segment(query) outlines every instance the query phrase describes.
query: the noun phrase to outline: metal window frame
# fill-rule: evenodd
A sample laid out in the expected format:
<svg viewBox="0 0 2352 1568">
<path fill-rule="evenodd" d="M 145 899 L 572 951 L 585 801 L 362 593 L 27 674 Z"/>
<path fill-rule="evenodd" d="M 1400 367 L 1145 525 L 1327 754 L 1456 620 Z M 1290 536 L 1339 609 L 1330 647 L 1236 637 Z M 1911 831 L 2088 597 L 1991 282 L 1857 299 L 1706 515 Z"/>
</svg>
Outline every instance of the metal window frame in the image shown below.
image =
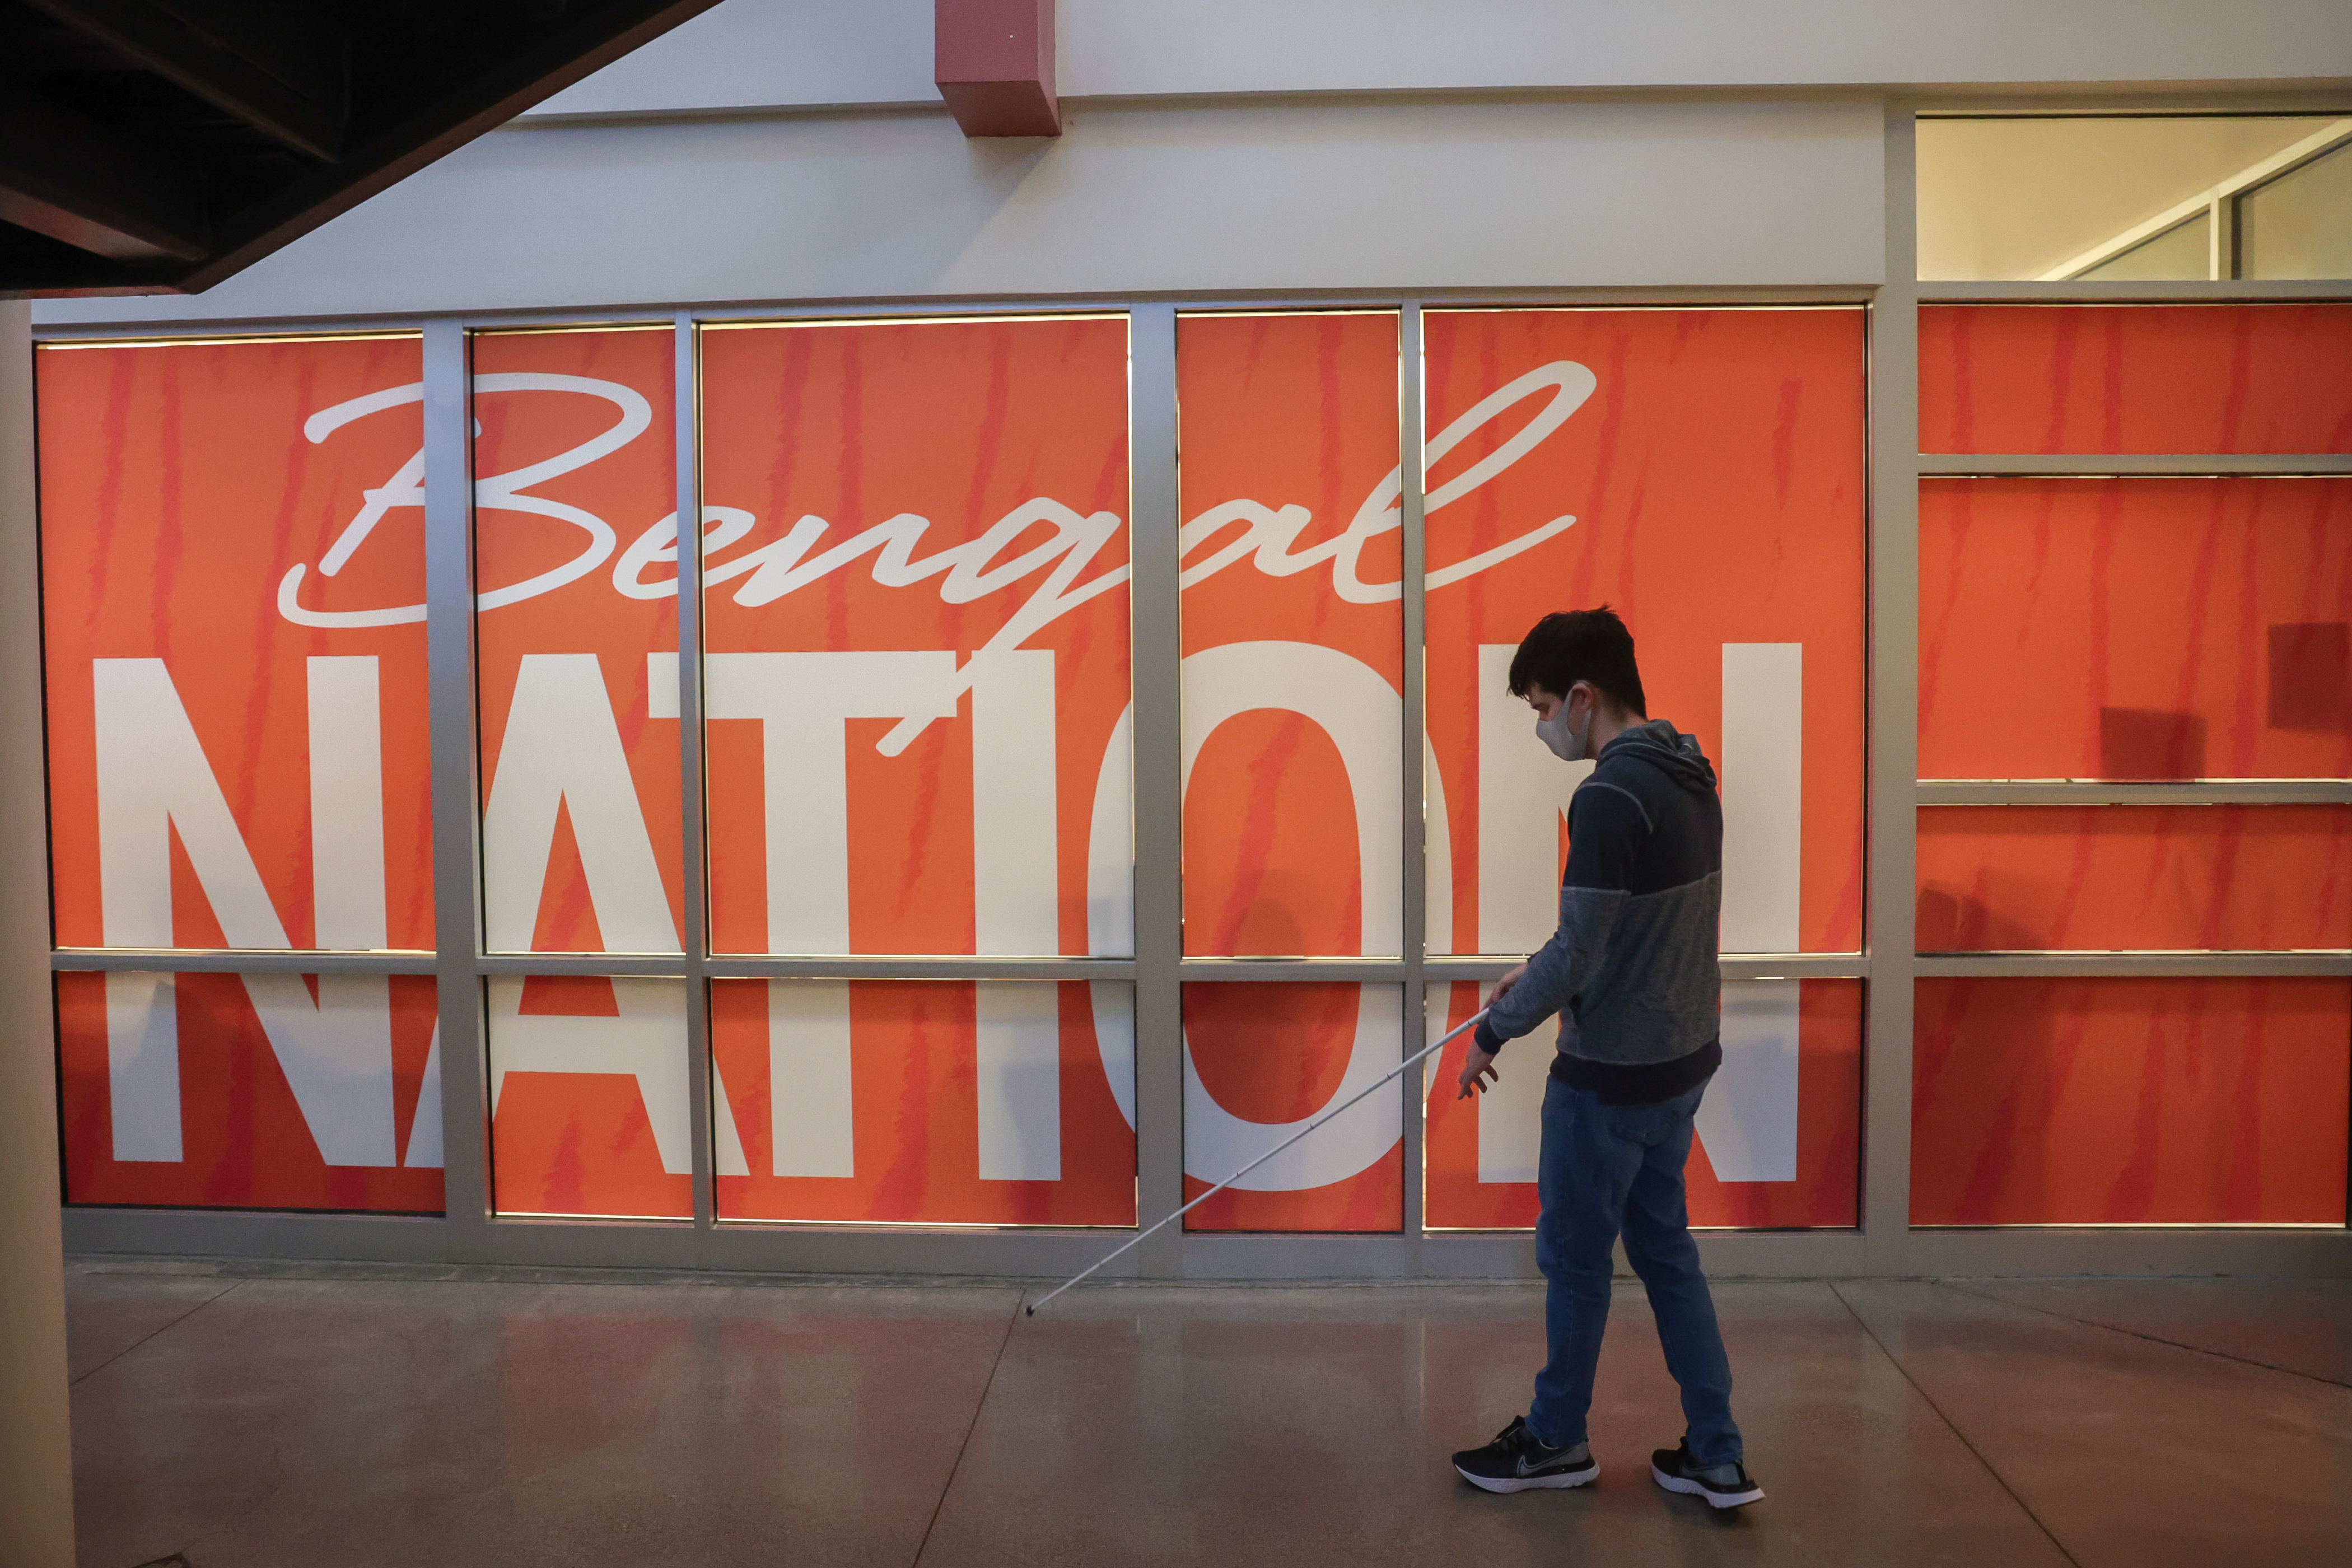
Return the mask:
<svg viewBox="0 0 2352 1568">
<path fill-rule="evenodd" d="M 2124 786 L 2086 781 L 1916 779 L 1917 495 L 1921 477 L 2002 474 L 2340 474 L 2352 469 L 2344 457 L 1922 456 L 1916 452 L 1917 308 L 1924 303 L 2242 302 L 2352 298 L 2345 282 L 1945 284 L 1916 282 L 1915 104 L 1885 104 L 1885 283 L 1873 286 L 1362 290 L 971 300 L 735 302 L 698 309 L 570 308 L 436 316 L 188 323 L 173 339 L 424 329 L 426 388 L 428 643 L 436 952 L 52 952 L 54 970 L 434 973 L 439 981 L 447 1212 L 442 1216 L 69 1206 L 68 1245 L 92 1251 L 851 1275 L 1055 1276 L 1094 1260 L 1112 1228 L 717 1221 L 713 1198 L 707 983 L 722 978 L 1119 980 L 1136 987 L 1139 1217 L 1148 1224 L 1182 1201 L 1181 986 L 1190 980 L 1336 981 L 1399 984 L 1411 1043 L 1431 984 L 1495 978 L 1510 959 L 1425 952 L 1424 736 L 1425 530 L 1418 461 L 1403 464 L 1407 723 L 1399 764 L 1405 786 L 1406 951 L 1396 958 L 1237 959 L 1182 956 L 1175 319 L 1188 310 L 1380 309 L 1400 312 L 1399 447 L 1418 455 L 1423 428 L 1421 343 L 1423 309 L 1865 305 L 1868 337 L 1868 662 L 1864 946 L 1857 954 L 1723 954 L 1726 979 L 1853 979 L 1865 983 L 1860 1211 L 1853 1229 L 1701 1232 L 1707 1268 L 1723 1277 L 2190 1272 L 2352 1273 L 2346 1226 L 2075 1226 L 1923 1229 L 1909 1225 L 1913 983 L 1948 976 L 2352 974 L 2352 953 L 1915 953 L 1911 926 L 1917 808 L 1927 805 L 2352 803 L 2352 783 L 2268 780 Z M 668 324 L 674 332 L 679 518 L 700 518 L 697 353 L 700 327 L 738 321 L 1108 311 L 1129 318 L 1137 942 L 1134 958 L 796 957 L 709 952 L 705 927 L 699 594 L 682 593 L 678 627 L 688 921 L 681 955 L 488 954 L 482 952 L 468 392 L 471 334 L 490 330 Z M 681 1221 L 497 1215 L 491 1210 L 484 981 L 524 973 L 674 976 L 688 986 L 695 1215 Z M 1422 1213 L 1424 1082 L 1404 1081 L 1405 1227 L 1384 1235 L 1162 1233 L 1106 1272 L 1128 1278 L 1529 1278 L 1536 1273 L 1529 1233 L 1428 1230 Z M 41 342 L 154 340 L 153 330 L 45 328 Z M 699 550 L 680 552 L 680 579 L 699 587 Z"/>
</svg>

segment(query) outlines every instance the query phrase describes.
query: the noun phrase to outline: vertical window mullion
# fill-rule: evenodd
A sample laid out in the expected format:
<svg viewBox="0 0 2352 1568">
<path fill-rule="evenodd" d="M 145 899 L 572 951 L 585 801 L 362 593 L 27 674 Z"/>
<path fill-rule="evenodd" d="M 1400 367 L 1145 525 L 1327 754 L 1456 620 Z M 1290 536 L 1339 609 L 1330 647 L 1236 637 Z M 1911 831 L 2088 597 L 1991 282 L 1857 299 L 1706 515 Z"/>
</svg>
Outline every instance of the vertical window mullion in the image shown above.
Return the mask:
<svg viewBox="0 0 2352 1568">
<path fill-rule="evenodd" d="M 436 962 L 444 1147 L 445 1206 L 452 1258 L 488 1258 L 491 1188 L 488 1140 L 489 1104 L 480 958 L 482 910 L 476 677 L 470 343 L 463 322 L 454 317 L 426 321 L 423 345 L 426 595 Z"/>
<path fill-rule="evenodd" d="M 1171 304 L 1137 305 L 1130 313 L 1130 577 L 1132 637 L 1136 1015 L 1135 1091 L 1139 1225 L 1149 1225 L 1180 1207 L 1184 1198 L 1182 1027 L 1179 967 L 1182 950 L 1181 642 L 1175 311 Z M 1139 1248 L 1140 1273 L 1171 1277 L 1181 1273 L 1183 1236 L 1172 1226 Z"/>
<path fill-rule="evenodd" d="M 698 328 L 690 312 L 678 312 L 674 322 L 673 408 L 676 425 L 678 694 L 684 922 L 681 933 L 685 967 L 694 1217 L 698 1229 L 715 1223 L 715 1097 L 712 1091 L 709 1018 L 708 910 L 704 826 L 702 689 L 702 553 Z"/>
<path fill-rule="evenodd" d="M 1399 453 L 1403 659 L 1401 852 L 1403 858 L 1402 955 L 1404 968 L 1402 1049 L 1410 1056 L 1426 1039 L 1424 966 L 1427 941 L 1427 877 L 1424 760 L 1426 756 L 1425 668 L 1426 537 L 1423 463 L 1424 452 L 1421 304 L 1409 300 L 1401 305 L 1399 327 Z M 1404 1153 L 1402 1231 L 1408 1240 L 1411 1271 L 1419 1273 L 1423 1221 L 1424 1115 L 1429 1063 L 1403 1073 L 1401 1082 Z M 1451 889 L 1439 889 L 1437 896 L 1451 897 Z"/>
</svg>

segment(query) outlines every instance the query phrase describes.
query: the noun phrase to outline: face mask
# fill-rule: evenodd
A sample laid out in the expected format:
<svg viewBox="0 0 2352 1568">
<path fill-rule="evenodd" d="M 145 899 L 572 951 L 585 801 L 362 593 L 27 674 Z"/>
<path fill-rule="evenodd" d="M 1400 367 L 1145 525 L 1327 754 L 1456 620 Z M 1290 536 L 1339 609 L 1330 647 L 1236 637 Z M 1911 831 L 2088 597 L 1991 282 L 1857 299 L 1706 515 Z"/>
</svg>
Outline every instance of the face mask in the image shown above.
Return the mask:
<svg viewBox="0 0 2352 1568">
<path fill-rule="evenodd" d="M 1590 712 L 1583 735 L 1572 736 L 1567 722 L 1568 704 L 1564 701 L 1549 719 L 1539 720 L 1536 727 L 1538 736 L 1553 754 L 1564 762 L 1576 762 L 1583 759 L 1591 727 Z"/>
</svg>

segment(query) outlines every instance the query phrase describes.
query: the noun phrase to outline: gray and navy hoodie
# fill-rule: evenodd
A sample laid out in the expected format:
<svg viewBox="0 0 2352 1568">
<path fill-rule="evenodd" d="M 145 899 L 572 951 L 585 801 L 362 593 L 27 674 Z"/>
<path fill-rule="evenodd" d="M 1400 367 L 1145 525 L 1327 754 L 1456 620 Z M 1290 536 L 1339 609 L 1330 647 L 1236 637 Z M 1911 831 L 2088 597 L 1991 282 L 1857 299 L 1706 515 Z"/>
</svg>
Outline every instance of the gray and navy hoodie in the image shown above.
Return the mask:
<svg viewBox="0 0 2352 1568">
<path fill-rule="evenodd" d="M 1593 771 L 1570 800 L 1570 839 L 1556 933 L 1528 962 L 1527 973 L 1476 1027 L 1478 1046 L 1491 1053 L 1557 1012 L 1561 1022 L 1552 1075 L 1614 1104 L 1652 1103 L 1679 1095 L 1705 1081 L 1720 1063 L 1718 949 L 1723 817 L 1715 773 L 1695 740 L 1659 720 L 1629 728 L 1604 748 Z"/>
</svg>

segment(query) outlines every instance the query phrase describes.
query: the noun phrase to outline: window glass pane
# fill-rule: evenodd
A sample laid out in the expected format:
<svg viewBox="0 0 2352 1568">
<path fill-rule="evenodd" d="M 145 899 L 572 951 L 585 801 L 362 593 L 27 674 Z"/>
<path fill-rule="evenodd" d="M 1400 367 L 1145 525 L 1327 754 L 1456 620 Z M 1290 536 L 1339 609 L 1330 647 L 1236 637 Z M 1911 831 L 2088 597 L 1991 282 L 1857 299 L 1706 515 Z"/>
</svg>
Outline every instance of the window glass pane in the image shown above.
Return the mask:
<svg viewBox="0 0 2352 1568">
<path fill-rule="evenodd" d="M 1524 954 L 1555 930 L 1566 802 L 1583 768 L 1559 764 L 1534 735 L 1534 713 L 1505 689 L 1509 659 L 1521 637 L 1547 612 L 1611 604 L 1635 636 L 1649 714 L 1696 737 L 1720 771 L 1726 815 L 1724 946 L 1729 951 L 1853 951 L 1860 945 L 1864 677 L 1863 318 L 1856 310 L 1445 310 L 1426 316 L 1429 448 L 1427 716 L 1434 763 L 1427 784 L 1431 951 Z"/>
<path fill-rule="evenodd" d="M 2025 280 L 2076 271 L 2082 258 L 2140 225 L 2182 206 L 2201 207 L 2205 193 L 2333 124 L 2330 117 L 2219 115 L 2108 117 L 2067 115 L 2028 118 L 1922 118 L 1916 138 L 1918 275 L 1922 279 Z M 2208 268 L 2200 235 L 2192 269 L 2166 276 L 2204 279 Z"/>
<path fill-rule="evenodd" d="M 2352 279 L 2352 145 L 2326 154 L 2244 195 L 2239 199 L 2241 276 L 2253 279 Z"/>
<path fill-rule="evenodd" d="M 2167 230 L 2078 274 L 2084 279 L 2113 280 L 2204 279 L 2211 277 L 2210 226 L 2209 216 L 2201 216 Z"/>
<path fill-rule="evenodd" d="M 676 661 L 674 332 L 656 330 L 495 333 L 475 338 L 477 643 L 484 800 L 482 829 L 486 946 L 492 952 L 679 952 L 683 890 Z"/>
<path fill-rule="evenodd" d="M 1196 954 L 1395 954 L 1402 951 L 1401 766 L 1403 662 L 1397 488 L 1398 317 L 1391 312 L 1181 316 L 1177 326 L 1181 450 L 1185 951 Z"/>
<path fill-rule="evenodd" d="M 2346 1217 L 2347 1041 L 2352 1041 L 2352 984 L 2341 978 L 2252 979 L 1924 979 L 1917 985 L 1913 1131 L 1912 1221 L 1917 1225 L 2342 1223 Z"/>
<path fill-rule="evenodd" d="M 1181 988 L 1186 1050 L 1185 1200 L 1200 1195 L 1329 1108 L 1349 1099 L 1397 1066 L 1402 1056 L 1402 987 L 1378 984 L 1238 982 L 1187 984 Z M 1185 1215 L 1187 1231 L 1394 1232 L 1402 1226 L 1402 1091 L 1377 1093 Z"/>
<path fill-rule="evenodd" d="M 1863 985 L 1859 981 L 1737 981 L 1723 985 L 1725 1064 L 1707 1087 L 1686 1172 L 1690 1223 L 1702 1227 L 1845 1227 L 1857 1224 Z M 1500 1079 L 1475 1100 L 1460 1100 L 1457 1081 L 1469 1043 L 1465 1035 L 1425 1069 L 1430 1093 L 1426 1121 L 1425 1225 L 1433 1229 L 1529 1228 L 1539 1211 L 1536 1181 L 1542 1101 L 1556 1048 L 1549 1023 L 1535 1034 L 1511 1043 L 1496 1060 Z M 1430 1039 L 1469 1019 L 1486 1001 L 1492 985 L 1458 983 L 1429 987 Z"/>
<path fill-rule="evenodd" d="M 1927 480 L 1920 496 L 1920 773 L 1928 778 L 2330 778 L 2352 775 L 2352 479 Z"/>
<path fill-rule="evenodd" d="M 1919 813 L 1917 942 L 1921 951 L 2338 949 L 2352 946 L 2352 810 L 2339 806 L 2163 806 L 1926 808 Z"/>
<path fill-rule="evenodd" d="M 57 941 L 65 946 L 427 949 L 433 945 L 418 339 L 408 336 L 46 349 L 37 354 L 47 731 Z"/>
<path fill-rule="evenodd" d="M 1136 1218 L 1132 984 L 1122 983 L 764 981 L 720 980 L 711 984 L 718 1204 L 721 1218 L 930 1224 L 1133 1226 Z"/>
<path fill-rule="evenodd" d="M 492 1087 L 492 1171 L 495 1208 L 501 1214 L 690 1218 L 692 1215 L 692 1111 L 686 1037 L 686 990 L 681 979 L 567 976 L 492 976 L 487 981 L 488 1051 Z"/>
<path fill-rule="evenodd" d="M 702 357 L 709 608 L 706 665 L 713 944 L 719 951 L 825 953 L 1132 953 L 1128 595 L 1127 326 L 1121 316 L 903 323 L 817 323 L 704 331 Z"/>
<path fill-rule="evenodd" d="M 59 973 L 56 983 L 66 1200 L 77 1204 L 438 1213 L 444 1205 L 435 980 L 428 976 L 110 973 Z"/>
<path fill-rule="evenodd" d="M 2352 358 L 2352 304 L 2211 306 L 1926 306 L 1919 310 L 1919 450 L 1928 453 L 2334 453 L 2352 451 L 2352 381 L 2341 370 Z"/>
</svg>

